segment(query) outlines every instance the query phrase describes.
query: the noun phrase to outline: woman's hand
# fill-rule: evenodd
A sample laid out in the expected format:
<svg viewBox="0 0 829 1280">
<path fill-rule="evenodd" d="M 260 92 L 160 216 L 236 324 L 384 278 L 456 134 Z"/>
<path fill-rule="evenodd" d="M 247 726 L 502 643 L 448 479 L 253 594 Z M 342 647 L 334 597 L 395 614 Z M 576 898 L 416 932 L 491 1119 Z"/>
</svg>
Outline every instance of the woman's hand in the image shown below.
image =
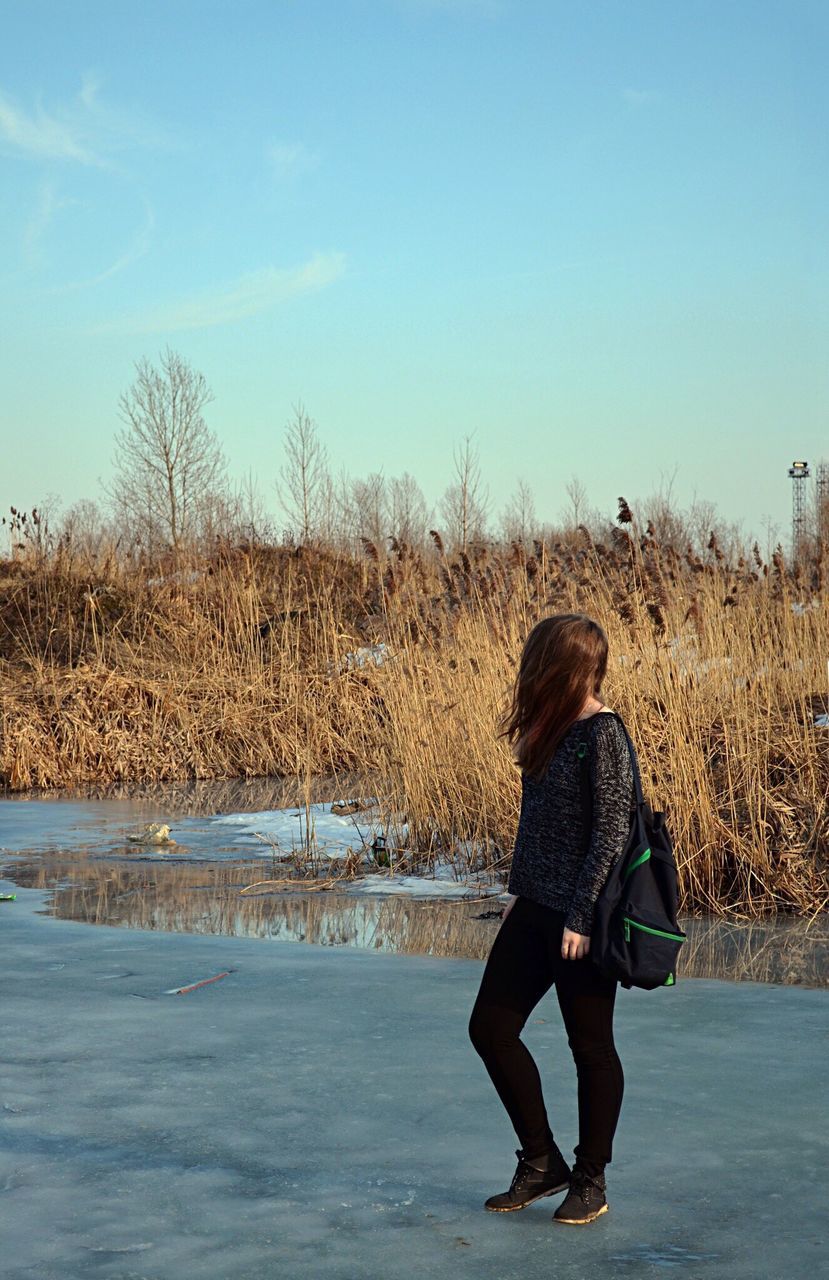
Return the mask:
<svg viewBox="0 0 829 1280">
<path fill-rule="evenodd" d="M 562 936 L 562 957 L 566 959 L 581 959 L 589 953 L 590 940 L 589 935 L 582 935 L 565 927 Z"/>
</svg>

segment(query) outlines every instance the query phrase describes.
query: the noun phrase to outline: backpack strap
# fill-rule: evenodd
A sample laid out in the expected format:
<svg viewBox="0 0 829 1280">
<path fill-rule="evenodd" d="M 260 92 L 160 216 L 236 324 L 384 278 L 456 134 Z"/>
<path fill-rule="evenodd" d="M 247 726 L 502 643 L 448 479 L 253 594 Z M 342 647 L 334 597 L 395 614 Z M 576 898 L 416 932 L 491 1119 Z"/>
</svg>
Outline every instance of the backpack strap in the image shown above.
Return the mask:
<svg viewBox="0 0 829 1280">
<path fill-rule="evenodd" d="M 580 761 L 580 782 L 584 807 L 589 821 L 592 817 L 592 802 L 589 783 L 589 743 L 592 738 L 592 725 L 586 743 L 580 744 L 577 750 Z M 645 804 L 637 756 L 630 736 L 622 718 L 616 711 L 609 711 L 620 723 L 625 734 L 631 758 L 637 807 Z M 607 715 L 607 711 L 595 714 L 595 720 L 600 715 Z"/>
<path fill-rule="evenodd" d="M 619 722 L 625 734 L 630 754 L 632 766 L 635 792 L 637 806 L 643 806 L 645 802 L 642 785 L 637 755 L 626 726 L 621 716 L 615 711 L 610 712 Z"/>
</svg>

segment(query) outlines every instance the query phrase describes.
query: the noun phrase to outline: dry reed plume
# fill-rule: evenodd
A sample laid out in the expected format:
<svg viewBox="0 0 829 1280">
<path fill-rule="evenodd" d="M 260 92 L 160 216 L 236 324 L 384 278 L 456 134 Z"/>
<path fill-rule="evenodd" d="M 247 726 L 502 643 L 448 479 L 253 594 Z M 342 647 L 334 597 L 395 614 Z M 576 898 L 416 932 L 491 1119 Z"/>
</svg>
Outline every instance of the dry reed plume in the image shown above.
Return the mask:
<svg viewBox="0 0 829 1280">
<path fill-rule="evenodd" d="M 777 557 L 729 564 L 713 536 L 704 555 L 661 548 L 652 525 L 640 537 L 622 499 L 618 527 L 607 543 L 597 542 L 584 526 L 554 544 L 471 547 L 451 556 L 436 533 L 428 552 L 395 542 L 390 555 L 371 543 L 360 558 L 307 547 L 221 548 L 211 559 L 194 560 L 162 582 L 112 559 L 82 573 L 61 551 L 33 562 L 0 562 L 0 781 L 13 790 L 158 779 L 290 775 L 304 781 L 347 772 L 384 801 L 392 849 L 405 843 L 394 816 L 407 820 L 410 866 L 450 853 L 464 869 L 506 868 L 517 819 L 520 779 L 497 729 L 526 632 L 546 612 L 578 609 L 600 620 L 612 645 L 604 699 L 624 716 L 639 749 L 646 794 L 667 806 L 676 841 L 684 909 L 752 916 L 777 910 L 816 914 L 829 900 L 826 851 L 829 846 L 829 729 L 815 726 L 815 712 L 826 711 L 827 607 L 821 580 L 807 582 Z M 384 641 L 388 660 L 347 669 L 345 654 Z"/>
</svg>

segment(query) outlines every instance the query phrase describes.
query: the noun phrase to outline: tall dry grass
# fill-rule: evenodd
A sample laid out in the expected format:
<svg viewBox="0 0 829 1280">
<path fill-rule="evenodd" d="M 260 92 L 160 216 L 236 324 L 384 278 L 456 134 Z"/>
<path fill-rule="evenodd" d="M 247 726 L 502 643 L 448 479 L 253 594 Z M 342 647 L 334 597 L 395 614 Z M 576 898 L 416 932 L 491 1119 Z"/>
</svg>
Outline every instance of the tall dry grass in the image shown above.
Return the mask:
<svg viewBox="0 0 829 1280">
<path fill-rule="evenodd" d="M 83 575 L 58 553 L 35 564 L 0 563 L 0 780 L 13 789 L 189 777 L 293 775 L 309 790 L 319 775 L 347 774 L 384 799 L 392 850 L 405 847 L 396 814 L 407 822 L 408 848 L 394 855 L 412 866 L 448 853 L 467 869 L 507 868 L 518 815 L 520 779 L 505 742 L 495 737 L 527 631 L 545 613 L 579 609 L 599 619 L 612 646 L 604 700 L 621 712 L 638 747 L 647 795 L 669 812 L 677 849 L 684 908 L 750 916 L 778 910 L 815 913 L 829 902 L 829 730 L 814 726 L 814 713 L 827 710 L 828 608 L 820 577 L 788 572 L 780 556 L 728 564 L 713 538 L 704 557 L 664 547 L 626 522 L 607 543 L 597 543 L 585 527 L 553 545 L 485 547 L 450 557 L 436 535 L 431 554 L 396 544 L 388 557 L 370 544 L 360 559 L 311 548 L 230 548 L 182 567 L 164 582 L 111 561 Z M 345 653 L 382 640 L 388 649 L 385 663 L 340 670 Z"/>
</svg>

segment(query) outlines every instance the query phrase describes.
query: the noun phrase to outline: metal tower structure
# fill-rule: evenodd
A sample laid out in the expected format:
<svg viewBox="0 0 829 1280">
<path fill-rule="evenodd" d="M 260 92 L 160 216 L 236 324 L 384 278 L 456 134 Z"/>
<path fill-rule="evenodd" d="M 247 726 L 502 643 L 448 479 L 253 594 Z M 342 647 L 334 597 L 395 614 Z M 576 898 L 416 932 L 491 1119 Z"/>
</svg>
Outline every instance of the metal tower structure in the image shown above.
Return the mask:
<svg viewBox="0 0 829 1280">
<path fill-rule="evenodd" d="M 810 475 L 807 461 L 794 461 L 789 469 L 788 474 L 793 481 L 792 534 L 792 561 L 797 562 L 801 537 L 803 529 L 803 514 L 805 491 L 805 483 Z"/>
<path fill-rule="evenodd" d="M 817 532 L 819 541 L 822 546 L 826 546 L 829 541 L 829 463 L 821 461 L 816 468 L 816 496 Z"/>
</svg>

